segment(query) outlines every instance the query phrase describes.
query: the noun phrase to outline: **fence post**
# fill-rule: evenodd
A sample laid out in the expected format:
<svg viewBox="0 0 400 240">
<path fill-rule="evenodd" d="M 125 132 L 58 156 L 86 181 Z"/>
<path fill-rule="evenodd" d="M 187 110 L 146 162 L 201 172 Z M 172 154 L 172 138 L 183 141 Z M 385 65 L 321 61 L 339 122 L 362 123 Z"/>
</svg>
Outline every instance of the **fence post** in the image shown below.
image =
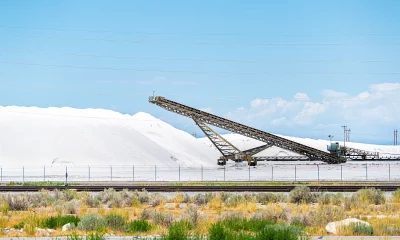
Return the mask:
<svg viewBox="0 0 400 240">
<path fill-rule="evenodd" d="M 317 164 L 318 178 L 318 183 L 320 180 L 320 174 L 319 165 Z"/>
<path fill-rule="evenodd" d="M 342 163 L 341 166 L 341 181 L 343 181 L 342 170 Z"/>
<path fill-rule="evenodd" d="M 391 167 L 389 163 L 389 181 L 391 181 Z"/>
<path fill-rule="evenodd" d="M 368 181 L 368 172 L 367 163 L 366 166 L 366 181 Z"/>
<path fill-rule="evenodd" d="M 179 182 L 181 178 L 180 173 L 181 175 L 180 170 L 180 164 L 179 167 Z"/>
<path fill-rule="evenodd" d="M 65 170 L 66 168 L 65 172 L 66 170 L 65 176 L 66 180 L 65 181 L 65 186 L 69 185 L 68 184 L 68 169 L 66 165 Z"/>
<path fill-rule="evenodd" d="M 248 178 L 249 176 L 249 181 L 251 181 L 250 178 L 251 180 L 250 173 L 250 167 L 249 165 L 249 169 L 248 176 L 249 174 Z"/>
<path fill-rule="evenodd" d="M 273 182 L 274 179 L 274 167 L 275 166 L 271 165 L 271 173 L 272 171 L 271 178 Z"/>
<path fill-rule="evenodd" d="M 23 167 L 23 184 L 24 182 L 24 165 Z"/>
<path fill-rule="evenodd" d="M 155 164 L 155 181 L 157 181 L 157 166 Z"/>
<path fill-rule="evenodd" d="M 90 165 L 88 165 L 88 176 L 90 182 L 91 180 L 91 172 Z"/>
<path fill-rule="evenodd" d="M 295 183 L 297 180 L 297 165 L 295 165 Z"/>
<path fill-rule="evenodd" d="M 113 174 L 112 169 L 112 165 L 110 165 L 110 170 L 111 182 L 113 179 Z"/>
<path fill-rule="evenodd" d="M 134 177 L 135 177 L 134 173 L 135 173 L 134 169 L 134 165 L 133 164 L 132 171 L 133 169 L 132 173 L 132 175 L 133 173 L 132 178 L 134 182 Z"/>
<path fill-rule="evenodd" d="M 225 171 L 226 169 L 224 164 L 224 182 L 226 178 L 225 174 L 226 176 Z"/>
<path fill-rule="evenodd" d="M 43 181 L 47 181 L 45 179 L 45 165 L 43 168 Z"/>
<path fill-rule="evenodd" d="M 201 164 L 201 181 L 203 181 L 203 166 Z"/>
</svg>

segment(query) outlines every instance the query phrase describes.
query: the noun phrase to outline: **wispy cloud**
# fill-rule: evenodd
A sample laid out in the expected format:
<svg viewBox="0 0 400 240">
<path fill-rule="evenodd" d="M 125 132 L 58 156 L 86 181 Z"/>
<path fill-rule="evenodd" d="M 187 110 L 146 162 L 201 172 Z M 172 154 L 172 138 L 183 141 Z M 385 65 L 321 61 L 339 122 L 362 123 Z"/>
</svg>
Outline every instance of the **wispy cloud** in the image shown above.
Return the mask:
<svg viewBox="0 0 400 240">
<path fill-rule="evenodd" d="M 170 80 L 165 77 L 157 77 L 150 80 L 142 80 L 136 81 L 137 84 L 150 85 L 159 85 L 164 84 L 181 85 L 199 85 L 199 83 L 197 82 L 192 81 L 174 80 Z"/>
</svg>

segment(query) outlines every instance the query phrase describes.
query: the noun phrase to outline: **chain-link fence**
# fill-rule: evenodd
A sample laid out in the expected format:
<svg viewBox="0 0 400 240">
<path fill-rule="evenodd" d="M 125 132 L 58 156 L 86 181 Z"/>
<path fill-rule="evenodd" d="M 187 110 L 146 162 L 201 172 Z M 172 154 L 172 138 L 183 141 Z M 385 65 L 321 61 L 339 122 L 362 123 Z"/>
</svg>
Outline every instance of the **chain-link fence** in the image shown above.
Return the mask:
<svg viewBox="0 0 400 240">
<path fill-rule="evenodd" d="M 236 165 L 238 164 L 214 167 L 150 166 L 137 165 L 111 166 L 42 166 L 0 167 L 0 182 L 53 182 L 60 181 L 64 182 L 93 181 L 118 181 L 122 182 L 149 181 L 400 181 L 400 163 L 394 163 L 387 164 L 377 163 L 370 163 L 368 164 L 318 165 L 319 164 L 267 164 L 250 167 L 246 165 Z"/>
</svg>

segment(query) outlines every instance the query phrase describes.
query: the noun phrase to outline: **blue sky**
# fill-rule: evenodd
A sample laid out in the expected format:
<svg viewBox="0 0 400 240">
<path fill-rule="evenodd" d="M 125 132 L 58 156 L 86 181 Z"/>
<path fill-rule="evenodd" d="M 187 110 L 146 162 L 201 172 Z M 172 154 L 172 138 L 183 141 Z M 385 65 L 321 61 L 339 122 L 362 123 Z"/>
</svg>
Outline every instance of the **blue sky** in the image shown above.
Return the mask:
<svg viewBox="0 0 400 240">
<path fill-rule="evenodd" d="M 189 132 L 200 132 L 189 120 L 165 111 L 148 103 L 147 98 L 153 91 L 174 100 L 278 134 L 326 139 L 330 133 L 342 139 L 341 125 L 348 125 L 352 130 L 351 140 L 392 144 L 393 128 L 399 128 L 400 114 L 396 112 L 400 100 L 399 71 L 400 61 L 399 0 L 374 1 L 362 0 L 342 1 L 221 1 L 86 1 L 0 1 L 0 106 L 12 105 L 48 107 L 103 108 L 131 114 L 141 111 L 147 112 Z"/>
</svg>

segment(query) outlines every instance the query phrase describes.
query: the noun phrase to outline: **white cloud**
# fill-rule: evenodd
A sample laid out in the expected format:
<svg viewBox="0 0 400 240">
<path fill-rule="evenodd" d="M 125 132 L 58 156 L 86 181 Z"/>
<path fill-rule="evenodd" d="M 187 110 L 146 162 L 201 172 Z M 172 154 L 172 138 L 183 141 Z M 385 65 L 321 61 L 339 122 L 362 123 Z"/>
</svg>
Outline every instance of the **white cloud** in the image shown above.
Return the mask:
<svg viewBox="0 0 400 240">
<path fill-rule="evenodd" d="M 379 84 L 375 84 L 371 85 L 370 89 L 373 91 L 378 92 L 392 91 L 395 90 L 400 89 L 400 83 L 383 83 Z"/>
<path fill-rule="evenodd" d="M 339 135 L 341 130 L 340 126 L 344 124 L 352 128 L 354 133 L 373 133 L 378 134 L 382 133 L 382 129 L 391 129 L 399 127 L 400 117 L 400 84 L 396 83 L 382 83 L 369 86 L 369 91 L 361 91 L 356 94 L 351 94 L 344 92 L 339 92 L 332 90 L 325 90 L 321 92 L 322 98 L 316 99 L 310 99 L 306 93 L 298 93 L 294 95 L 293 99 L 287 100 L 279 98 L 267 99 L 257 98 L 250 102 L 250 106 L 245 108 L 241 107 L 229 113 L 227 117 L 233 120 L 272 132 L 278 133 L 291 131 L 288 134 L 296 135 L 296 132 L 304 132 L 307 134 L 315 130 L 316 134 L 324 135 L 329 134 L 335 134 L 336 130 Z M 389 135 L 391 130 L 387 130 Z"/>
<path fill-rule="evenodd" d="M 347 98 L 349 97 L 349 95 L 343 92 L 338 92 L 331 90 L 324 90 L 321 94 L 324 98 L 326 100 L 331 100 Z"/>
<path fill-rule="evenodd" d="M 294 97 L 295 100 L 299 100 L 302 101 L 300 100 L 306 101 L 310 100 L 310 99 L 306 93 L 296 93 Z"/>
</svg>

